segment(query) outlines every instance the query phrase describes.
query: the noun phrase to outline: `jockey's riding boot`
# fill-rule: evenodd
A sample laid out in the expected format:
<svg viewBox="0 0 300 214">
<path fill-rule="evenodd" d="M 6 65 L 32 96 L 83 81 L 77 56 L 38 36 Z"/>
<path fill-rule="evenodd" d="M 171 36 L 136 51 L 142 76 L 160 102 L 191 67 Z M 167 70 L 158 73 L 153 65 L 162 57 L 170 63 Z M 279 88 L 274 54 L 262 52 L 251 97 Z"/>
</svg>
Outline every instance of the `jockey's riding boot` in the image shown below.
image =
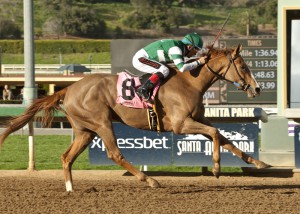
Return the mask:
<svg viewBox="0 0 300 214">
<path fill-rule="evenodd" d="M 164 76 L 160 73 L 153 73 L 150 78 L 142 85 L 138 88 L 136 93 L 142 98 L 145 100 L 149 100 L 151 95 L 150 90 L 152 90 L 158 83 L 163 77 Z"/>
<path fill-rule="evenodd" d="M 139 96 L 144 99 L 147 100 L 149 100 L 150 96 L 150 95 L 149 91 L 155 87 L 155 84 L 152 82 L 151 81 L 149 78 L 145 83 L 138 88 L 137 91 L 138 96 Z"/>
</svg>

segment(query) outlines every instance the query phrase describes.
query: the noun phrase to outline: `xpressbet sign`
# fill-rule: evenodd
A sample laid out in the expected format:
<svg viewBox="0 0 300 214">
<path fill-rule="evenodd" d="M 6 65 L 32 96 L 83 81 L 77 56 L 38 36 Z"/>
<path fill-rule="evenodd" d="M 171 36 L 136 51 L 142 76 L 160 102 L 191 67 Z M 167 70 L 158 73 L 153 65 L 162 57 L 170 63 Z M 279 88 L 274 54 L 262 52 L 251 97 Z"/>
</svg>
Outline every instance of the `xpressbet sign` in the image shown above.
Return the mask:
<svg viewBox="0 0 300 214">
<path fill-rule="evenodd" d="M 144 136 L 140 138 L 125 138 L 127 139 L 121 138 L 117 138 L 117 144 L 120 149 L 171 149 L 171 147 L 168 147 L 167 144 L 168 139 L 164 136 L 161 137 L 163 138 L 158 138 L 152 139 L 145 136 Z M 97 136 L 93 139 L 91 147 L 90 145 L 91 150 L 92 149 L 96 147 L 97 147 L 103 151 L 105 151 L 105 146 L 101 138 Z"/>
<path fill-rule="evenodd" d="M 122 153 L 128 161 L 134 164 L 141 165 L 170 165 L 172 162 L 172 133 L 165 133 L 159 134 L 156 132 L 141 130 L 137 129 L 124 125 L 120 123 L 113 123 L 115 134 L 117 140 L 117 144 L 120 149 Z M 92 164 L 105 165 L 114 165 L 114 162 L 108 159 L 105 149 L 104 143 L 100 137 L 96 136 L 92 141 L 89 146 L 89 159 Z"/>
<path fill-rule="evenodd" d="M 213 142 L 202 135 L 175 135 L 170 132 L 161 133 L 159 134 L 155 132 L 139 130 L 119 123 L 114 123 L 114 129 L 116 132 L 117 144 L 126 159 L 136 165 L 172 165 L 170 164 L 190 166 L 194 165 L 199 166 L 212 166 L 212 160 Z M 258 130 L 257 125 L 251 124 L 230 124 L 216 124 L 215 125 L 223 135 L 233 142 L 234 145 L 251 156 L 258 157 Z M 104 144 L 101 138 L 97 136 L 92 141 L 89 147 L 89 156 L 91 164 L 106 165 L 115 164 L 107 158 Z M 221 149 L 221 154 L 222 166 L 247 166 L 244 162 L 230 152 L 222 148 Z"/>
</svg>

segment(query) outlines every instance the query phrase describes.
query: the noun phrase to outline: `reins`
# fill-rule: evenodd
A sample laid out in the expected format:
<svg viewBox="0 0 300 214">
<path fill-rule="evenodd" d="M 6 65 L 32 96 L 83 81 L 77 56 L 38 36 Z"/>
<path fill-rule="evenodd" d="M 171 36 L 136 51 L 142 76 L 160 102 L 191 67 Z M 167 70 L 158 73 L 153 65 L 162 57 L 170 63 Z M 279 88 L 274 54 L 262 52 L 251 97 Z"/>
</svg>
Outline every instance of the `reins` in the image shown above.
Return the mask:
<svg viewBox="0 0 300 214">
<path fill-rule="evenodd" d="M 207 62 L 206 67 L 210 72 L 211 72 L 219 79 L 224 80 L 231 83 L 237 87 L 240 90 L 246 91 L 250 86 L 250 85 L 245 83 L 247 82 L 242 77 L 239 72 L 236 66 L 234 61 L 239 57 L 241 56 L 239 55 L 238 55 L 233 58 L 232 57 L 230 53 L 228 54 L 229 62 L 229 63 L 225 72 L 224 75 L 221 75 L 217 72 L 212 69 L 208 64 Z M 241 82 L 242 82 L 242 85 L 237 82 L 232 81 L 228 79 L 225 77 L 229 69 L 232 64 L 233 64 L 234 67 L 236 72 L 239 77 Z M 212 59 L 213 60 L 214 60 L 222 56 L 218 56 Z"/>
</svg>

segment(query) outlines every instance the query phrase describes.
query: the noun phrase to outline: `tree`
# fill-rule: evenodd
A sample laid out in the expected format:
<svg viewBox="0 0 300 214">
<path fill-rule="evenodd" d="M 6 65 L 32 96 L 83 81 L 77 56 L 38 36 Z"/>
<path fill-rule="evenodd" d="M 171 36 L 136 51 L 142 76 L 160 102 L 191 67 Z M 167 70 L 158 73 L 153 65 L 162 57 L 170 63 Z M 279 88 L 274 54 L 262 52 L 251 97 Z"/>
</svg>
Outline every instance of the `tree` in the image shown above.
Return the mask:
<svg viewBox="0 0 300 214">
<path fill-rule="evenodd" d="M 265 18 L 263 19 L 268 21 L 268 23 L 272 23 L 273 25 L 277 25 L 277 0 L 263 0 L 265 1 L 261 1 L 258 6 L 257 6 L 255 11 L 258 17 L 262 17 Z M 267 23 L 262 23 L 265 24 Z"/>
<path fill-rule="evenodd" d="M 54 17 L 50 17 L 43 25 L 43 35 L 54 35 L 59 39 L 61 35 L 63 35 L 64 34 L 63 21 L 59 18 Z"/>
<path fill-rule="evenodd" d="M 3 20 L 0 20 L 0 39 L 20 39 L 22 34 L 22 32 L 19 26 L 16 25 L 13 21 L 5 19 L 1 19 Z"/>
<path fill-rule="evenodd" d="M 63 17 L 63 24 L 65 32 L 68 34 L 76 36 L 80 36 L 92 38 L 103 38 L 106 34 L 106 26 L 105 22 L 99 19 L 93 10 L 91 10 L 88 8 L 81 8 L 76 6 L 71 8 L 63 14 L 61 14 Z"/>
<path fill-rule="evenodd" d="M 182 15 L 172 8 L 171 7 L 175 0 L 130 0 L 131 4 L 133 5 L 135 9 L 132 13 L 128 15 L 124 22 L 128 26 L 137 29 L 154 29 L 160 32 L 167 32 L 173 26 L 179 26 Z M 176 15 L 177 18 L 168 18 Z"/>
<path fill-rule="evenodd" d="M 44 29 L 48 31 L 52 31 L 56 30 L 58 31 L 56 35 L 61 35 L 61 33 L 64 33 L 75 36 L 80 36 L 90 38 L 102 38 L 106 36 L 106 25 L 104 21 L 99 19 L 95 12 L 95 10 L 91 7 L 87 7 L 85 4 L 84 7 L 77 6 L 78 3 L 80 5 L 78 1 L 68 0 L 44 0 L 44 7 L 52 11 L 51 13 L 56 15 L 57 17 L 46 21 L 44 25 Z"/>
</svg>

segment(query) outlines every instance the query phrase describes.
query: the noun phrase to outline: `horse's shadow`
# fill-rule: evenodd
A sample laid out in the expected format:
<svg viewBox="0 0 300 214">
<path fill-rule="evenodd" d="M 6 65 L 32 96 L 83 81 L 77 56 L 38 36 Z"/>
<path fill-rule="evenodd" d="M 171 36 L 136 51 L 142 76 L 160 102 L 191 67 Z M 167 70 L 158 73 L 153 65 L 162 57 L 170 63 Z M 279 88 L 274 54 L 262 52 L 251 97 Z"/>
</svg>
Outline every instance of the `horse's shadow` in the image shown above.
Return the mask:
<svg viewBox="0 0 300 214">
<path fill-rule="evenodd" d="M 292 169 L 290 170 L 286 170 L 279 172 L 273 171 L 267 172 L 269 171 L 261 171 L 261 172 L 258 170 L 246 172 L 221 172 L 221 176 L 240 177 L 255 177 L 284 178 L 292 178 L 294 175 Z M 179 172 L 159 171 L 143 171 L 146 175 L 151 176 L 160 176 L 181 177 L 189 177 L 208 176 L 214 176 L 212 172 L 211 171 L 197 172 Z M 132 174 L 127 171 L 122 175 L 125 176 L 132 176 Z"/>
<path fill-rule="evenodd" d="M 290 190 L 292 191 L 286 191 L 282 193 L 285 194 L 290 194 L 297 193 L 291 190 L 293 190 L 296 189 L 297 191 L 298 192 L 300 185 L 289 184 L 285 184 L 283 185 L 278 183 L 278 185 L 273 185 L 275 184 L 269 185 L 257 185 L 235 186 L 231 186 L 229 187 L 236 188 L 243 190 L 279 190 L 281 189 Z M 224 188 L 228 188 L 228 186 L 224 186 L 226 187 L 221 187 Z"/>
</svg>

